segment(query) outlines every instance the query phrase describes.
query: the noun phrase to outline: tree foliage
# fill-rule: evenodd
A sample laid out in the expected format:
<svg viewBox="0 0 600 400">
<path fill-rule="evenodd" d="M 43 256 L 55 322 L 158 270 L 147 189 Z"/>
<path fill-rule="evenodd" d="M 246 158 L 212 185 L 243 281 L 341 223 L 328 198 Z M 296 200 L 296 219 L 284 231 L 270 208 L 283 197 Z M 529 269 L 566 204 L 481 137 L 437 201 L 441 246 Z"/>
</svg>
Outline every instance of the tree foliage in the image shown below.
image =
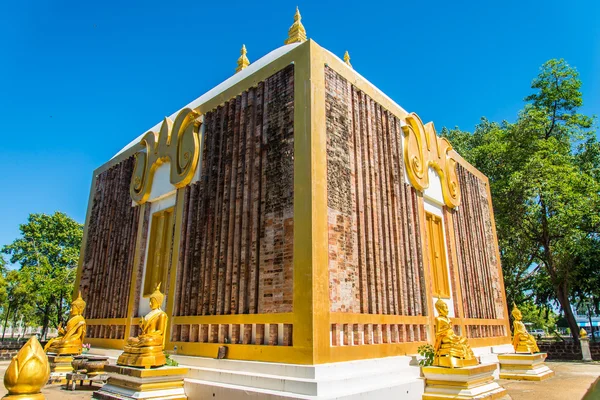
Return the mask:
<svg viewBox="0 0 600 400">
<path fill-rule="evenodd" d="M 600 202 L 600 152 L 593 128 L 593 119 L 578 112 L 582 102 L 578 73 L 563 60 L 550 60 L 543 65 L 539 74 L 532 82 L 533 93 L 525 98 L 526 104 L 514 123 L 495 123 L 483 118 L 472 134 L 457 129 L 441 131 L 449 139 L 458 152 L 489 177 L 493 201 L 508 299 L 521 305 L 529 293 L 534 293 L 537 304 L 548 306 L 552 301 L 560 304 L 576 341 L 578 329 L 571 308 L 571 302 L 577 294 L 585 295 L 598 290 L 598 275 L 594 263 L 600 250 L 598 237 Z M 591 272 L 595 267 L 596 275 Z"/>
<path fill-rule="evenodd" d="M 83 232 L 83 226 L 61 212 L 57 212 L 52 215 L 42 214 L 30 214 L 27 223 L 20 225 L 21 236 L 2 248 L 2 251 L 10 256 L 10 263 L 20 265 L 19 271 L 9 276 L 13 292 L 12 296 L 7 303 L 10 310 L 11 298 L 15 301 L 13 310 L 20 308 L 21 312 L 26 312 L 26 305 L 30 305 L 33 317 L 37 318 L 42 326 L 42 335 L 45 335 L 50 324 L 56 327 L 66 318 L 73 288 Z"/>
</svg>

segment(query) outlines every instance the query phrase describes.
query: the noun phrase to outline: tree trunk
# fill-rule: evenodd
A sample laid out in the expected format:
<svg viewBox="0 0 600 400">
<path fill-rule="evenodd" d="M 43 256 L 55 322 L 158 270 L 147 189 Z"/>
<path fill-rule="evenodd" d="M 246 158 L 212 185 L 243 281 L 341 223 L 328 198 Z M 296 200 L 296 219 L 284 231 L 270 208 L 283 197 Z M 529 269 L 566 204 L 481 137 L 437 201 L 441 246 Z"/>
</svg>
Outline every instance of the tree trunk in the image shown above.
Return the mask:
<svg viewBox="0 0 600 400">
<path fill-rule="evenodd" d="M 556 286 L 557 298 L 563 311 L 568 324 L 571 331 L 571 335 L 573 339 L 574 343 L 579 344 L 579 329 L 574 315 L 571 306 L 569 299 L 568 292 L 564 284 Z"/>
<path fill-rule="evenodd" d="M 45 308 L 44 313 L 43 320 L 41 337 L 45 340 L 46 339 L 47 331 L 50 319 L 50 311 L 52 304 L 52 302 L 48 302 Z"/>
<path fill-rule="evenodd" d="M 11 335 L 11 339 L 14 339 L 15 328 L 17 324 L 18 316 L 18 312 L 17 314 L 18 309 L 14 312 L 13 316 L 12 325 Z M 18 339 L 18 336 L 17 337 Z"/>
<path fill-rule="evenodd" d="M 588 318 L 590 325 L 590 332 L 592 337 L 592 341 L 595 343 L 596 342 L 596 338 L 594 334 L 594 328 L 592 318 L 592 312 L 591 308 L 589 304 L 587 304 Z"/>
<path fill-rule="evenodd" d="M 9 316 L 10 312 L 10 306 L 7 310 L 4 323 L 4 327 L 1 341 L 3 342 L 5 337 L 6 329 Z"/>
<path fill-rule="evenodd" d="M 60 295 L 58 301 L 57 308 L 58 312 L 57 313 L 58 318 L 57 319 L 57 323 L 58 321 L 57 328 L 63 321 L 63 293 L 61 290 Z"/>
<path fill-rule="evenodd" d="M 579 330 L 570 304 L 567 277 L 559 277 L 556 267 L 551 247 L 551 243 L 548 219 L 548 210 L 543 198 L 540 197 L 542 234 L 541 240 L 543 255 L 543 261 L 553 284 L 556 296 L 562 308 L 570 329 L 573 340 L 576 344 L 579 344 Z"/>
</svg>

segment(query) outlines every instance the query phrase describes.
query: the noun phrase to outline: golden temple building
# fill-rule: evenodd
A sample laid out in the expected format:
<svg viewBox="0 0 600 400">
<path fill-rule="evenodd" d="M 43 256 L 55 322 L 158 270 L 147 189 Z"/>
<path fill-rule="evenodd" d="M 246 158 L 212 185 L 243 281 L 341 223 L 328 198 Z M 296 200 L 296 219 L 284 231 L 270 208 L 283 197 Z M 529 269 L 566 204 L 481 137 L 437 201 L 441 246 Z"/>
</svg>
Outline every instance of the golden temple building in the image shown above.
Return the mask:
<svg viewBox="0 0 600 400">
<path fill-rule="evenodd" d="M 467 338 L 476 356 L 497 362 L 494 354 L 513 350 L 488 179 L 452 149 L 451 143 L 437 135 L 434 125 L 405 110 L 359 74 L 359 59 L 340 58 L 308 38 L 298 11 L 284 45 L 251 63 L 243 46 L 236 74 L 139 136 L 94 172 L 76 286 L 86 300 L 87 343 L 106 354 L 118 357 L 130 337 L 139 335 L 138 319 L 150 312 L 147 299 L 160 282 L 165 298 L 161 307 L 168 317 L 164 347 L 174 358 L 190 369 L 185 383 L 188 397 L 239 391 L 305 396 L 351 395 L 360 394 L 403 393 L 404 399 L 420 398 L 419 369 L 410 364 L 420 345 L 435 342 L 436 299 L 444 302 L 455 333 Z M 227 359 L 215 360 L 222 346 L 227 347 Z M 260 379 L 241 379 L 242 375 L 260 374 Z M 237 55 L 232 53 L 232 73 Z"/>
</svg>

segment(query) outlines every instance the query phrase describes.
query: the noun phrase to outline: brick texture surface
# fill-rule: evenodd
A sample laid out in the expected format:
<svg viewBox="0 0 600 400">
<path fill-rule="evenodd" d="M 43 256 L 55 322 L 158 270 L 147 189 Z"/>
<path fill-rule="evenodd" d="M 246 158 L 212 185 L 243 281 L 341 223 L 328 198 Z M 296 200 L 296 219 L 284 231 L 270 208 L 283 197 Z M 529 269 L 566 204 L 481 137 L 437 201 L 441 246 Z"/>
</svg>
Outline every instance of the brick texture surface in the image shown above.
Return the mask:
<svg viewBox="0 0 600 400">
<path fill-rule="evenodd" d="M 330 301 L 331 311 L 379 314 L 408 315 L 425 315 L 427 311 L 424 282 L 422 248 L 417 210 L 417 196 L 415 191 L 404 179 L 404 167 L 401 149 L 401 122 L 390 113 L 331 69 L 326 66 L 327 183 L 328 205 Z M 377 326 L 356 327 L 368 341 L 380 340 L 382 327 Z"/>
<path fill-rule="evenodd" d="M 552 360 L 582 360 L 582 354 L 580 346 L 570 342 L 538 342 L 538 346 L 541 352 L 549 353 L 547 359 Z M 589 345 L 592 358 L 595 361 L 600 361 L 600 343 L 590 342 Z"/>
<path fill-rule="evenodd" d="M 89 318 L 123 318 L 127 316 L 127 308 L 132 275 L 134 265 L 135 242 L 137 235 L 139 212 L 139 207 L 132 207 L 129 186 L 133 169 L 134 159 L 132 157 L 98 175 L 92 199 L 92 207 L 88 225 L 87 238 L 80 284 L 81 295 L 87 302 L 84 317 Z M 120 337 L 124 332 L 124 327 L 116 326 L 102 328 L 107 336 L 100 336 L 100 329 L 88 328 L 88 337 Z"/>
<path fill-rule="evenodd" d="M 476 318 L 495 319 L 504 318 L 504 299 L 500 282 L 501 271 L 499 259 L 497 259 L 491 212 L 488 201 L 488 195 L 486 183 L 482 181 L 463 167 L 458 164 L 458 175 L 461 193 L 461 206 L 449 213 L 453 213 L 454 233 L 457 243 L 450 247 L 450 251 L 456 251 L 457 265 L 451 268 L 458 271 L 462 293 L 464 317 L 469 318 Z M 470 326 L 467 335 L 472 337 L 505 336 L 504 327 L 480 326 Z"/>
<path fill-rule="evenodd" d="M 206 114 L 203 153 L 201 157 L 202 175 L 198 182 L 186 188 L 180 257 L 177 273 L 174 314 L 179 316 L 292 312 L 293 292 L 293 164 L 294 66 L 290 65 L 257 85 Z M 236 329 L 235 340 L 243 339 Z M 265 331 L 265 342 L 269 341 L 269 333 Z M 215 333 L 210 332 L 211 341 L 216 338 Z M 181 340 L 188 339 L 181 333 Z"/>
</svg>

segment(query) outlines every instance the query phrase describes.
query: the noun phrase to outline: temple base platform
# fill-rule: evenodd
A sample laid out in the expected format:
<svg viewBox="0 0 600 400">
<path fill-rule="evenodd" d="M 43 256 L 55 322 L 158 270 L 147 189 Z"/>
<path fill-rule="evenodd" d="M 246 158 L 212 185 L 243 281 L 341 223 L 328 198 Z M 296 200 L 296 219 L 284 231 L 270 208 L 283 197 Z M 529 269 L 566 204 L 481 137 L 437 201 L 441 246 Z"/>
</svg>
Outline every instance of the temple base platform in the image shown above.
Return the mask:
<svg viewBox="0 0 600 400">
<path fill-rule="evenodd" d="M 62 384 L 66 383 L 66 377 L 67 373 L 73 372 L 73 368 L 72 364 L 74 355 L 60 354 L 61 355 L 50 353 L 47 354 L 51 372 L 48 384 L 53 384 L 58 383 Z"/>
<path fill-rule="evenodd" d="M 423 367 L 422 370 L 426 380 L 425 391 L 422 398 L 423 400 L 454 399 L 484 399 L 489 400 L 498 399 L 506 394 L 505 389 L 500 386 L 494 380 L 493 374 L 496 369 L 496 364 L 479 364 L 481 365 L 470 366 L 462 368 L 448 368 L 433 366 Z"/>
<path fill-rule="evenodd" d="M 315 365 L 302 365 L 282 363 L 248 361 L 174 355 L 170 357 L 189 368 L 185 383 L 185 391 L 190 399 L 211 399 L 243 400 L 252 399 L 261 400 L 320 399 L 342 399 L 346 400 L 371 399 L 381 400 L 386 399 L 421 400 L 424 389 L 424 382 L 420 375 L 420 369 L 413 357 L 399 356 Z"/>
<path fill-rule="evenodd" d="M 503 379 L 541 381 L 554 376 L 554 371 L 547 367 L 544 362 L 547 356 L 547 353 L 538 353 L 530 354 L 516 353 L 514 354 L 508 354 L 498 355 L 500 366 L 500 378 Z"/>
<path fill-rule="evenodd" d="M 107 384 L 93 394 L 93 399 L 112 400 L 127 400 L 136 399 L 141 400 L 146 399 L 185 400 L 188 398 L 184 390 L 184 378 L 188 372 L 188 368 L 165 366 L 153 369 L 145 369 L 125 366 L 113 365 L 107 365 L 104 371 L 110 375 Z"/>
</svg>

